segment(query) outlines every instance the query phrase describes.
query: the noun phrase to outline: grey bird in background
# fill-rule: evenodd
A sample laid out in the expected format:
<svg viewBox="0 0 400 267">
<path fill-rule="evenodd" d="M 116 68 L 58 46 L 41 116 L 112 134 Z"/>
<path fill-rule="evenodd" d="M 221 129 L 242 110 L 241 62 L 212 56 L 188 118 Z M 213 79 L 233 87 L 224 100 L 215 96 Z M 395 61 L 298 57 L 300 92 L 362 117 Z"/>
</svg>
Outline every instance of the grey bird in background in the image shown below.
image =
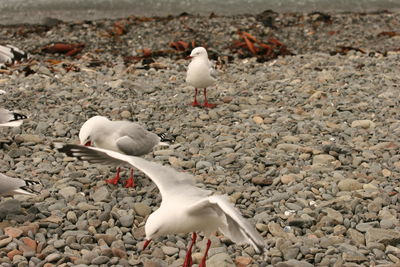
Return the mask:
<svg viewBox="0 0 400 267">
<path fill-rule="evenodd" d="M 118 152 L 124 154 L 134 156 L 141 156 L 150 153 L 156 146 L 163 145 L 169 146 L 169 144 L 162 141 L 162 137 L 147 130 L 138 124 L 130 121 L 111 121 L 107 118 L 102 116 L 94 116 L 85 122 L 82 126 L 79 133 L 79 138 L 82 145 L 88 146 L 93 145 L 93 146 Z M 120 178 L 120 169 L 118 166 L 116 175 L 114 178 L 106 180 L 106 183 L 117 184 Z M 135 186 L 133 174 L 133 170 L 131 167 L 131 174 L 129 178 L 125 183 L 125 187 L 133 187 Z"/>
<path fill-rule="evenodd" d="M 188 233 L 193 232 L 192 241 L 187 253 L 184 266 L 191 266 L 192 261 L 191 254 L 191 249 L 196 239 L 196 232 L 203 232 L 207 238 L 214 232 L 218 230 L 225 236 L 235 242 L 241 244 L 243 243 L 252 245 L 259 254 L 264 250 L 264 239 L 251 224 L 246 220 L 242 216 L 230 201 L 226 195 L 213 195 L 211 191 L 196 187 L 194 176 L 188 173 L 179 172 L 170 167 L 163 166 L 157 163 L 151 162 L 138 157 L 129 156 L 116 152 L 97 148 L 93 148 L 77 145 L 54 144 L 59 151 L 71 156 L 94 163 L 121 165 L 122 164 L 128 164 L 142 171 L 155 183 L 159 190 L 162 197 L 162 201 L 159 209 L 158 209 L 149 216 L 145 225 L 146 241 L 144 246 L 144 250 L 152 239 L 165 235 L 171 234 Z M 207 253 L 211 243 L 209 238 L 207 245 L 205 254 L 200 265 L 205 267 Z"/>
</svg>

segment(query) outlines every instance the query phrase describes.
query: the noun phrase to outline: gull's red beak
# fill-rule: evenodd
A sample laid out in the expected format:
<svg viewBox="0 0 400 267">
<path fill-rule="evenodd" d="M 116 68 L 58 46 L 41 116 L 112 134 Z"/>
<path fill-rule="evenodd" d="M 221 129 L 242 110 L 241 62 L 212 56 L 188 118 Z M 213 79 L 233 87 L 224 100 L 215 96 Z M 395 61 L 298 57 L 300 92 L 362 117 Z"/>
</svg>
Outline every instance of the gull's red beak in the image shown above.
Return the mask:
<svg viewBox="0 0 400 267">
<path fill-rule="evenodd" d="M 151 239 L 147 240 L 146 240 L 143 246 L 143 249 L 141 250 L 145 250 L 151 241 Z"/>
<path fill-rule="evenodd" d="M 85 146 L 91 146 L 91 141 L 89 141 L 85 143 Z"/>
<path fill-rule="evenodd" d="M 193 57 L 189 55 L 190 56 L 185 57 L 186 60 L 193 58 Z"/>
</svg>

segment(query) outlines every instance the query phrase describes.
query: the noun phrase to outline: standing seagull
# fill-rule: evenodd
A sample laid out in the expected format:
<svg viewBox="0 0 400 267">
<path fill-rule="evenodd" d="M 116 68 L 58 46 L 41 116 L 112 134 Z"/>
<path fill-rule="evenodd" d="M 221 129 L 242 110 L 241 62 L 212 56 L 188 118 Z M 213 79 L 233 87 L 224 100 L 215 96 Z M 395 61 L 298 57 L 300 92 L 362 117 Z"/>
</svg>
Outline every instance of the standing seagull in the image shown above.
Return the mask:
<svg viewBox="0 0 400 267">
<path fill-rule="evenodd" d="M 4 196 L 11 195 L 19 194 L 30 195 L 35 195 L 33 190 L 32 190 L 28 187 L 36 184 L 40 184 L 40 182 L 28 180 L 24 180 L 19 178 L 13 178 L 6 175 L 0 173 L 0 195 Z"/>
<path fill-rule="evenodd" d="M 6 109 L 0 108 L 0 126 L 18 127 L 19 126 L 22 124 L 23 120 L 23 119 L 27 119 L 27 116 L 25 115 L 13 112 Z"/>
<path fill-rule="evenodd" d="M 192 265 L 191 250 L 196 239 L 196 232 L 201 231 L 208 237 L 217 230 L 236 243 L 244 243 L 251 244 L 258 253 L 263 252 L 264 242 L 263 238 L 249 222 L 245 220 L 233 205 L 229 201 L 227 195 L 212 195 L 212 192 L 195 186 L 195 181 L 194 176 L 187 173 L 178 172 L 172 168 L 168 167 L 136 157 L 124 155 L 119 153 L 107 150 L 76 145 L 54 144 L 59 151 L 71 156 L 94 163 L 115 164 L 115 165 L 128 164 L 137 168 L 143 172 L 155 183 L 159 190 L 162 197 L 162 201 L 160 207 L 148 217 L 145 227 L 146 241 L 143 249 L 145 249 L 151 240 L 160 236 L 170 234 L 188 233 L 193 232 L 192 241 L 187 252 L 183 266 L 188 267 Z M 199 267 L 205 267 L 207 254 L 211 244 L 210 238 L 207 243 L 206 251 Z"/>
<path fill-rule="evenodd" d="M 206 92 L 206 88 L 215 84 L 216 78 L 216 72 L 209 61 L 207 52 L 205 48 L 201 47 L 195 47 L 192 51 L 189 57 L 193 59 L 192 60 L 188 67 L 186 79 L 185 81 L 195 88 L 195 94 L 193 103 L 190 105 L 194 106 L 200 106 L 197 99 L 198 88 L 203 88 L 204 100 L 203 106 L 209 108 L 214 108 L 217 104 L 212 104 L 208 102 Z"/>
<path fill-rule="evenodd" d="M 141 156 L 150 153 L 156 145 L 168 145 L 167 143 L 161 142 L 161 137 L 154 133 L 148 131 L 136 123 L 128 121 L 111 121 L 105 117 L 101 116 L 94 116 L 85 122 L 82 126 L 79 133 L 79 137 L 81 145 L 89 146 L 93 144 L 96 147 L 106 149 L 133 156 Z M 133 174 L 133 168 L 131 168 L 129 179 L 125 182 L 125 187 L 133 187 L 135 186 Z M 114 178 L 106 180 L 107 183 L 116 185 L 120 178 L 120 167 L 118 167 L 116 175 Z"/>
</svg>

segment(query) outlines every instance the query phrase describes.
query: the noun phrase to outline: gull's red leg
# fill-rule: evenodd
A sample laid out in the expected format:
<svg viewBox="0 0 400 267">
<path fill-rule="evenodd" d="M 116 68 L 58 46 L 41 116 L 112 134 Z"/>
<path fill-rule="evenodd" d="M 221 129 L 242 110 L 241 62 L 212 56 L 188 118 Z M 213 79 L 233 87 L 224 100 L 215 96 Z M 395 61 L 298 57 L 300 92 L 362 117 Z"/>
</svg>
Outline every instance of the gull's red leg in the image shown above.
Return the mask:
<svg viewBox="0 0 400 267">
<path fill-rule="evenodd" d="M 191 105 L 192 105 L 193 107 L 200 106 L 197 100 L 197 96 L 198 90 L 199 89 L 195 88 L 195 93 L 194 100 Z"/>
<path fill-rule="evenodd" d="M 131 168 L 130 173 L 130 177 L 129 177 L 127 181 L 126 179 L 125 186 L 126 188 L 135 187 L 136 185 L 134 181 L 134 177 L 133 172 L 134 172 L 133 168 Z"/>
<path fill-rule="evenodd" d="M 188 267 L 192 266 L 193 262 L 192 261 L 192 248 L 194 244 L 195 243 L 197 238 L 197 235 L 194 231 L 192 235 L 192 240 L 190 245 L 187 251 L 185 259 L 183 265 L 183 267 Z"/>
<path fill-rule="evenodd" d="M 208 108 L 212 108 L 216 107 L 216 104 L 212 104 L 208 102 L 207 97 L 206 88 L 203 89 L 204 97 L 204 101 L 203 106 Z"/>
<path fill-rule="evenodd" d="M 107 183 L 116 185 L 118 182 L 120 178 L 120 169 L 118 166 L 117 171 L 117 172 L 114 178 L 105 180 L 106 184 Z"/>
<path fill-rule="evenodd" d="M 209 238 L 208 240 L 205 253 L 199 266 L 200 267 L 206 267 L 206 260 L 210 246 L 211 246 L 211 241 Z"/>
</svg>

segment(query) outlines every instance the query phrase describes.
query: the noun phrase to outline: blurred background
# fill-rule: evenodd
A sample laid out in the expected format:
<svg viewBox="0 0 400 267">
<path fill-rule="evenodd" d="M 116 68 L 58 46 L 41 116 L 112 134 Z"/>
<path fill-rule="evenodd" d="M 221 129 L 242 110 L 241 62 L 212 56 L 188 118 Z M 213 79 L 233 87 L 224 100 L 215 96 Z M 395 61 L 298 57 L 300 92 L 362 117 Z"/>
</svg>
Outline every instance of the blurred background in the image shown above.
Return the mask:
<svg viewBox="0 0 400 267">
<path fill-rule="evenodd" d="M 0 24 L 38 23 L 42 23 L 45 17 L 57 18 L 64 21 L 85 20 L 89 20 L 105 18 L 120 18 L 130 16 L 159 16 L 176 15 L 184 12 L 195 14 L 207 15 L 213 12 L 218 15 L 251 14 L 256 14 L 268 9 L 271 9 L 277 12 L 303 12 L 322 11 L 327 12 L 331 11 L 340 12 L 371 12 L 383 10 L 394 11 L 400 11 L 400 0 L 285 0 L 165 0 L 161 1 L 157 0 L 0 0 Z"/>
</svg>

